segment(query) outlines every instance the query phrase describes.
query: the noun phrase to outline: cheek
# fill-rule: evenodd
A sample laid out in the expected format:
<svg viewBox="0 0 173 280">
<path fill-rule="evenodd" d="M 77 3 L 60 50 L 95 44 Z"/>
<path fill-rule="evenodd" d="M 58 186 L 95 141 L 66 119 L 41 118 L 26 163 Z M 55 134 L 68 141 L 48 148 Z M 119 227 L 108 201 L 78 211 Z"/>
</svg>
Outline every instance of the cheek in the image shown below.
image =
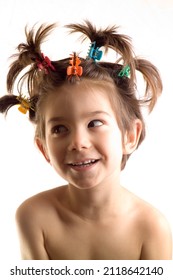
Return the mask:
<svg viewBox="0 0 173 280">
<path fill-rule="evenodd" d="M 113 131 L 105 133 L 106 134 L 100 135 L 98 143 L 100 143 L 100 147 L 101 147 L 103 152 L 109 155 L 109 157 L 116 157 L 121 159 L 122 157 L 123 149 L 122 145 L 122 141 L 121 134 L 115 130 L 113 130 Z"/>
<path fill-rule="evenodd" d="M 51 141 L 48 139 L 47 149 L 48 153 L 51 163 L 60 161 L 62 160 L 63 152 L 63 148 L 60 144 L 59 142 L 58 144 L 56 140 L 54 141 L 51 140 Z"/>
</svg>

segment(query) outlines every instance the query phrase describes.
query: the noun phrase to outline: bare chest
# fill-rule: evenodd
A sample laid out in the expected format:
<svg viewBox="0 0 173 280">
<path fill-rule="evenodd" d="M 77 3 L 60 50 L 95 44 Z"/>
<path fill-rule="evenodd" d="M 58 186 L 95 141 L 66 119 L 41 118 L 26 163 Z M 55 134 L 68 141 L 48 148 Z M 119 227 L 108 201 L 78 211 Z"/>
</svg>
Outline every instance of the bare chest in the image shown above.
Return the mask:
<svg viewBox="0 0 173 280">
<path fill-rule="evenodd" d="M 141 250 L 141 241 L 140 234 L 137 228 L 130 223 L 116 220 L 111 223 L 97 224 L 78 223 L 66 224 L 62 224 L 56 227 L 55 225 L 49 228 L 47 232 L 45 243 L 46 249 L 50 258 L 50 259 L 73 260 L 77 259 L 80 260 L 121 260 L 139 259 Z"/>
</svg>

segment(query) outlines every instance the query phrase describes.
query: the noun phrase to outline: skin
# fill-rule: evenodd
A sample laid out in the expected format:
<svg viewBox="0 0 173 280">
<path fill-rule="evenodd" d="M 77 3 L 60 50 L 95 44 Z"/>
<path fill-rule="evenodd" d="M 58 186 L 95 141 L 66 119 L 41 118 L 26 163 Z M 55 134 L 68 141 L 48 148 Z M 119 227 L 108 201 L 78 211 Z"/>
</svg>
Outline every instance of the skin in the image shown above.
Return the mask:
<svg viewBox="0 0 173 280">
<path fill-rule="evenodd" d="M 19 231 L 22 259 L 46 260 L 50 259 L 55 260 L 79 259 L 84 260 L 106 259 L 119 260 L 142 260 L 171 259 L 172 245 L 170 229 L 165 219 L 161 213 L 150 205 L 130 192 L 120 184 L 121 162 L 123 154 L 131 154 L 136 148 L 142 128 L 139 120 L 134 120 L 133 129 L 123 137 L 117 123 L 116 118 L 105 89 L 86 81 L 82 81 L 78 84 L 63 86 L 48 96 L 42 111 L 45 117 L 45 140 L 37 138 L 36 142 L 41 152 L 47 161 L 54 168 L 56 172 L 68 182 L 66 185 L 40 193 L 26 200 L 17 210 L 16 218 Z M 83 166 L 79 164 L 92 160 L 97 162 Z"/>
</svg>

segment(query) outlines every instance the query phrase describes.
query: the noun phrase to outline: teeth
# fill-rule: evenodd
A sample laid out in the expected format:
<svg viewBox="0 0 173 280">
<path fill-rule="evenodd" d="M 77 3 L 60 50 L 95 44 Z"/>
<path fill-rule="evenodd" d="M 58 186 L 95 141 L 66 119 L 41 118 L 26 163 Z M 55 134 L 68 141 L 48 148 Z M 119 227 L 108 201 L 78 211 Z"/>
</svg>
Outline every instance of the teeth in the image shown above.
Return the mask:
<svg viewBox="0 0 173 280">
<path fill-rule="evenodd" d="M 71 163 L 71 165 L 76 166 L 81 166 L 82 165 L 94 163 L 96 160 L 92 159 L 93 160 L 87 160 L 83 162 L 75 163 Z"/>
</svg>

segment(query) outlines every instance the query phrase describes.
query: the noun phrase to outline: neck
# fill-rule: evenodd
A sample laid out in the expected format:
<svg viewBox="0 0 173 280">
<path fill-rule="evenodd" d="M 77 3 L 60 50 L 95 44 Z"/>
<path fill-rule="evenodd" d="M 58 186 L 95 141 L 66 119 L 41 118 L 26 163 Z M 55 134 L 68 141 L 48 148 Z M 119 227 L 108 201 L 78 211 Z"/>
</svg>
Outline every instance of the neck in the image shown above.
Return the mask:
<svg viewBox="0 0 173 280">
<path fill-rule="evenodd" d="M 122 189 L 118 181 L 113 183 L 108 182 L 104 185 L 100 186 L 101 185 L 88 189 L 80 189 L 74 186 L 69 184 L 68 189 L 68 203 L 70 206 L 71 210 L 84 219 L 97 220 L 104 219 L 104 217 L 115 215 L 118 210 L 119 212 L 120 206 L 121 208 L 122 193 Z"/>
</svg>

